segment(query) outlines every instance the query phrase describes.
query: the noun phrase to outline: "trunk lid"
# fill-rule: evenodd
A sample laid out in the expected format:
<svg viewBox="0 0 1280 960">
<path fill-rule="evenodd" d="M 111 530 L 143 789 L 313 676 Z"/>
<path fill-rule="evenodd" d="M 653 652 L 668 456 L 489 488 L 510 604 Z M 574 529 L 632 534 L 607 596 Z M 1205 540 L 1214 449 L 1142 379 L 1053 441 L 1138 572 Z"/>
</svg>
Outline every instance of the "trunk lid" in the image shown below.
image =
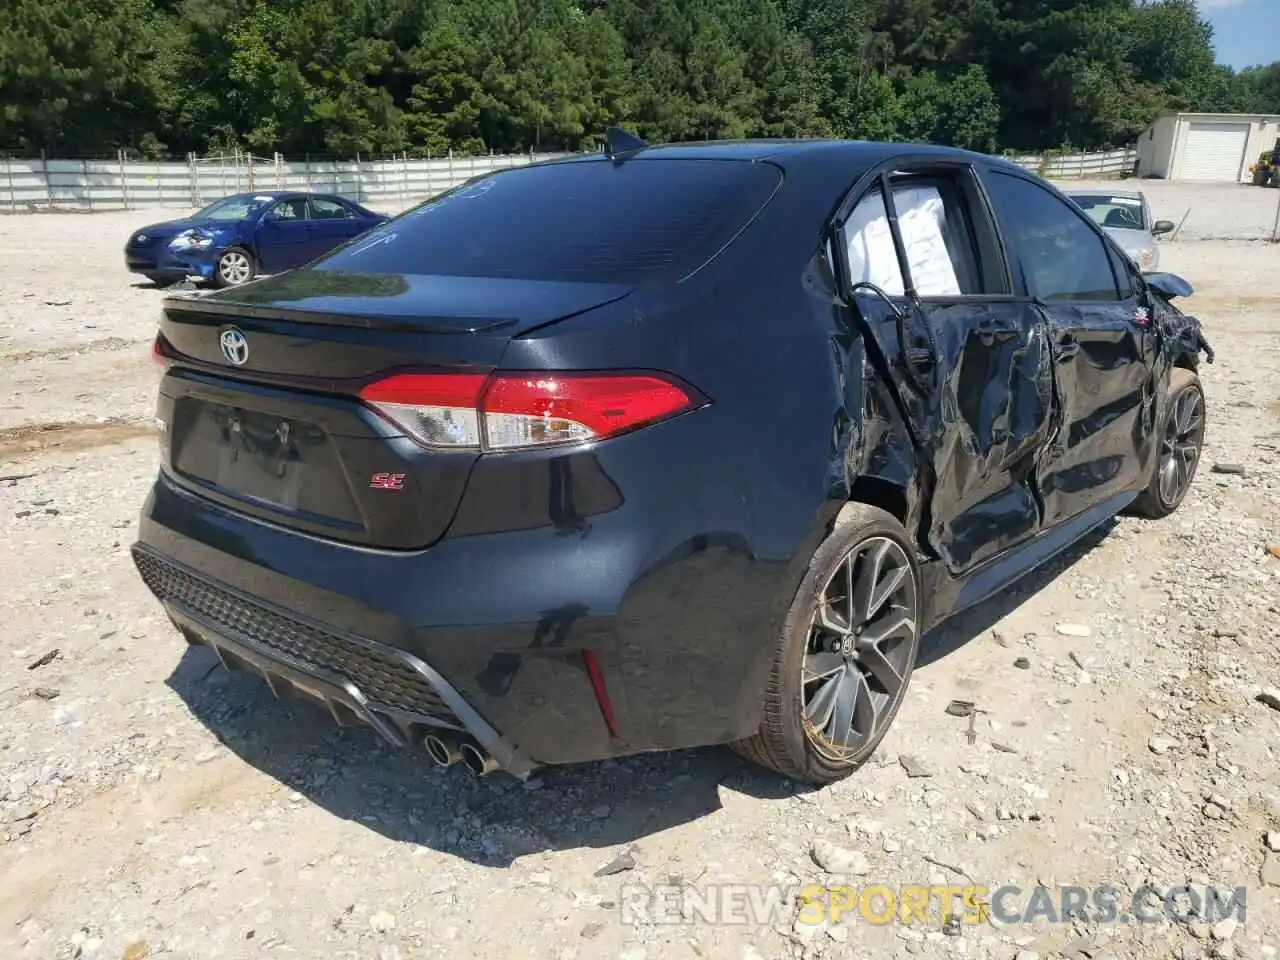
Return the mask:
<svg viewBox="0 0 1280 960">
<path fill-rule="evenodd" d="M 159 328 L 169 364 L 161 385 L 158 414 L 166 426 L 164 469 L 175 482 L 194 493 L 270 522 L 340 541 L 389 549 L 425 548 L 442 536 L 452 519 L 478 451 L 425 449 L 356 398 L 359 388 L 391 371 L 460 370 L 484 373 L 496 368 L 511 337 L 624 297 L 632 287 L 604 284 L 304 271 L 209 295 L 166 299 Z M 237 335 L 245 353 L 224 350 L 223 335 Z"/>
</svg>

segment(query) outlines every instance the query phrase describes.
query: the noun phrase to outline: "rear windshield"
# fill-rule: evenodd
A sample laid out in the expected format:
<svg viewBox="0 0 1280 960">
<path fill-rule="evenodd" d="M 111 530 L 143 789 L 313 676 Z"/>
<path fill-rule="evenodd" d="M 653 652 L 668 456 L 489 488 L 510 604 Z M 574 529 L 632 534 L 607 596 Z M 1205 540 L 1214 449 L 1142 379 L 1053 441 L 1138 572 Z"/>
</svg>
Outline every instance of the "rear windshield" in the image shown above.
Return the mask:
<svg viewBox="0 0 1280 960">
<path fill-rule="evenodd" d="M 618 164 L 605 160 L 517 168 L 474 181 L 411 210 L 315 263 L 311 269 L 551 281 L 574 281 L 631 284 L 681 278 L 709 260 L 758 212 L 778 185 L 782 173 L 772 165 L 739 161 L 635 158 Z"/>
</svg>

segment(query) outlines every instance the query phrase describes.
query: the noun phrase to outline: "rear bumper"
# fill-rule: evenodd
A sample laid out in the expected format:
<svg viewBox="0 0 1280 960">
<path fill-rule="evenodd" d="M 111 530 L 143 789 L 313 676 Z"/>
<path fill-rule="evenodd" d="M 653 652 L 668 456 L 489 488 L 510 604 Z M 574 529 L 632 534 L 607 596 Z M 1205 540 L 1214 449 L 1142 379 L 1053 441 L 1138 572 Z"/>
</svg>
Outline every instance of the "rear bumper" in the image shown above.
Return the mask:
<svg viewBox="0 0 1280 960">
<path fill-rule="evenodd" d="M 658 513 L 629 505 L 592 519 L 591 535 L 575 537 L 553 527 L 449 537 L 422 551 L 386 551 L 339 544 L 254 520 L 183 490 L 161 473 L 143 510 L 135 553 L 143 578 L 185 633 L 267 676 L 320 700 L 340 719 L 370 724 L 391 742 L 410 743 L 432 725 L 464 729 L 510 771 L 519 775 L 536 765 L 588 761 L 652 750 L 674 749 L 728 742 L 755 731 L 776 631 L 794 589 L 788 564 L 762 562 L 733 539 L 695 534 L 678 550 L 654 548 Z M 617 734 L 610 732 L 584 654 L 590 654 L 604 680 Z M 341 646 L 338 654 L 315 651 L 315 644 Z"/>
<path fill-rule="evenodd" d="M 141 577 L 189 642 L 210 646 L 227 669 L 247 669 L 261 675 L 276 696 L 293 694 L 320 703 L 340 726 L 366 725 L 395 747 L 417 745 L 428 732 L 442 728 L 470 734 L 506 771 L 524 779 L 534 770 L 530 760 L 497 733 L 440 675 L 414 656 L 358 637 L 336 634 L 322 625 L 308 622 L 186 569 L 139 543 L 131 551 Z"/>
</svg>

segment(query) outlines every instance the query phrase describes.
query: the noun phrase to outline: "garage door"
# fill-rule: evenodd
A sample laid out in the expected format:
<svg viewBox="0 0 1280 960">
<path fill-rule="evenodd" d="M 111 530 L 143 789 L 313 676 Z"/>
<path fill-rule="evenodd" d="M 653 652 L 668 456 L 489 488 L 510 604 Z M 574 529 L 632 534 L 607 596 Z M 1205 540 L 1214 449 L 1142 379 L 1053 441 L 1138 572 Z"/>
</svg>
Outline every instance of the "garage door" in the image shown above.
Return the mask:
<svg viewBox="0 0 1280 960">
<path fill-rule="evenodd" d="M 1249 123 L 1218 123 L 1202 121 L 1191 121 L 1188 127 L 1184 143 L 1179 179 L 1197 181 L 1239 181 L 1250 129 Z"/>
</svg>

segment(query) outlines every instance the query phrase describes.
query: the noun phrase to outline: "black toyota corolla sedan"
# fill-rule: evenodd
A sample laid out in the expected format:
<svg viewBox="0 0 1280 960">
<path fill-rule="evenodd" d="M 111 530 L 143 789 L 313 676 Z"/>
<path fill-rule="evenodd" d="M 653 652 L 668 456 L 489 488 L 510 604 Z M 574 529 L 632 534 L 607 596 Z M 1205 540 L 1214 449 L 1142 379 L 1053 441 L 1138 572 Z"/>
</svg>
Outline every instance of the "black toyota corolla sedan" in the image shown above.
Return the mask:
<svg viewBox="0 0 1280 960">
<path fill-rule="evenodd" d="M 901 705 L 925 631 L 994 593 L 1125 508 L 1156 518 L 1175 511 L 1193 481 L 1205 428 L 1200 325 L 1170 302 L 1192 290 L 1171 274 L 1143 276 L 1102 230 L 1052 187 L 1019 167 L 987 156 L 921 145 L 831 141 L 765 141 L 654 147 L 614 131 L 606 153 L 497 172 L 424 203 L 298 270 L 207 296 L 166 299 L 155 346 L 164 455 L 132 550 L 139 571 L 187 642 L 211 646 L 226 665 L 259 672 L 276 692 L 315 700 L 339 722 L 368 725 L 389 741 L 483 773 L 722 743 L 785 775 L 820 784 L 848 775 L 873 752 Z"/>
</svg>

